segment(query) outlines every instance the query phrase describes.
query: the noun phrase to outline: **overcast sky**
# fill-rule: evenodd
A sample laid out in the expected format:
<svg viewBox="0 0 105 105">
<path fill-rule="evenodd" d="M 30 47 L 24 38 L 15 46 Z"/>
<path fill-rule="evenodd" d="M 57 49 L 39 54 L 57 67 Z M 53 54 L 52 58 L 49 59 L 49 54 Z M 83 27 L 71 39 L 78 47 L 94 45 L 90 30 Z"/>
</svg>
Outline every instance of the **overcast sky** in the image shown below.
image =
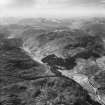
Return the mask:
<svg viewBox="0 0 105 105">
<path fill-rule="evenodd" d="M 29 17 L 33 17 L 31 16 L 36 17 L 68 17 L 85 16 L 98 16 L 105 15 L 105 0 L 0 0 L 0 16 L 14 16 Z"/>
</svg>

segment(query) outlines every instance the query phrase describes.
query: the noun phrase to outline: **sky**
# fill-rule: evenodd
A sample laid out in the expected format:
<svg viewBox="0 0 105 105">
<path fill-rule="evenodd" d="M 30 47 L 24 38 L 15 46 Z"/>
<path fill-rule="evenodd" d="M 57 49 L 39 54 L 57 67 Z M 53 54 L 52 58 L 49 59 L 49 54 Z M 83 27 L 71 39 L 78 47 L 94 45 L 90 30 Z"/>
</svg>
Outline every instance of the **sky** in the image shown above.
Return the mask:
<svg viewBox="0 0 105 105">
<path fill-rule="evenodd" d="M 85 17 L 98 16 L 105 16 L 105 0 L 0 0 L 0 17 L 4 16 L 5 17 L 13 17 L 11 16 L 16 17 L 65 17 L 63 18 L 72 17 L 81 17 L 81 16 Z"/>
</svg>

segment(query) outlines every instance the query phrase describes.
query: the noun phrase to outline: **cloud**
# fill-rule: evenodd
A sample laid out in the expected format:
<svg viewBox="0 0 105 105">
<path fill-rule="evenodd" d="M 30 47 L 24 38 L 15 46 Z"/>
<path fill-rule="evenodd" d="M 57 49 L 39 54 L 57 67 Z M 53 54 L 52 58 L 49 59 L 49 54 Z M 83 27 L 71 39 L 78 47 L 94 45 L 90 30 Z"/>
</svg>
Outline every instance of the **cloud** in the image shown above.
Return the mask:
<svg viewBox="0 0 105 105">
<path fill-rule="evenodd" d="M 34 5 L 35 1 L 36 0 L 11 0 L 11 3 L 7 5 L 9 6 L 7 7 L 14 7 L 12 8 L 18 7 L 16 8 L 20 7 L 18 8 L 23 7 L 28 7 Z"/>
<path fill-rule="evenodd" d="M 105 15 L 104 11 L 105 9 L 103 8 L 105 3 L 104 1 L 105 1 L 105 0 L 4 0 L 0 0 L 0 9 L 1 15 L 3 14 L 7 16 L 8 14 L 8 16 L 12 15 L 19 16 L 51 16 L 49 17 L 54 16 L 62 16 L 66 17 L 67 16 L 88 15 L 100 14 L 104 13 Z"/>
<path fill-rule="evenodd" d="M 76 6 L 91 6 L 95 7 L 95 6 L 99 7 L 104 4 L 105 4 L 105 0 L 0 0 L 0 5 L 1 3 L 0 7 L 2 5 L 3 6 L 7 6 L 15 8 L 16 6 L 17 8 L 24 7 L 29 7 L 34 6 L 38 7 L 39 5 L 40 8 L 47 7 L 51 7 L 51 8 L 56 6 L 61 7 L 68 7 L 73 6 L 71 7 Z"/>
<path fill-rule="evenodd" d="M 94 6 L 98 4 L 99 5 L 100 5 L 102 0 L 73 0 L 69 0 L 69 3 L 72 1 L 72 3 L 80 5 L 78 4 L 87 5 L 89 6 L 90 5 Z"/>
</svg>

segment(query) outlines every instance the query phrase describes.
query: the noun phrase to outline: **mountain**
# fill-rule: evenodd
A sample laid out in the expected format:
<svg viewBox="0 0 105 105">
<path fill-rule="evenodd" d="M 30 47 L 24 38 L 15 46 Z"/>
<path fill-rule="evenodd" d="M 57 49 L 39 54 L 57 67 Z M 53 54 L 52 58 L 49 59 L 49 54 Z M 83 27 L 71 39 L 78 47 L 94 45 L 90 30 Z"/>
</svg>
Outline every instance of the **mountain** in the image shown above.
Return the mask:
<svg viewBox="0 0 105 105">
<path fill-rule="evenodd" d="M 104 99 L 105 95 L 104 93 L 105 83 L 105 69 L 104 71 L 105 65 L 104 66 L 105 58 L 105 41 L 104 36 L 105 32 L 104 28 L 105 26 L 105 22 L 103 18 L 71 19 L 62 19 L 64 20 L 59 19 L 37 18 L 36 19 L 32 18 L 17 19 L 15 18 L 6 18 L 8 19 L 3 19 L 0 25 L 0 71 L 1 69 L 0 76 L 0 83 L 1 81 L 0 88 L 2 93 L 0 93 L 1 97 L 0 102 L 1 105 L 6 105 L 10 104 L 17 105 L 35 105 L 33 104 L 40 105 L 44 104 L 47 105 L 62 105 L 60 104 L 67 105 L 100 105 L 105 103 Z"/>
</svg>

